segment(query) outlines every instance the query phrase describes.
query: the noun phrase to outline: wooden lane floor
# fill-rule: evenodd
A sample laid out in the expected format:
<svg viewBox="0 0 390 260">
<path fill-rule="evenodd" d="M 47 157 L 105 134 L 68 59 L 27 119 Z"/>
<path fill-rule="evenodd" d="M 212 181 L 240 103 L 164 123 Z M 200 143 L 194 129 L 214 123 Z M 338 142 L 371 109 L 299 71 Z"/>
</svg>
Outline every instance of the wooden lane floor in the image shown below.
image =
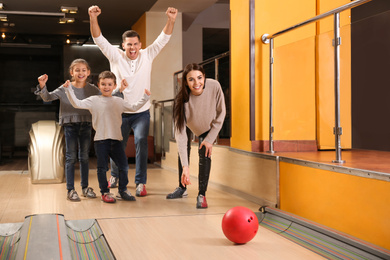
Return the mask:
<svg viewBox="0 0 390 260">
<path fill-rule="evenodd" d="M 320 256 L 268 230 L 261 227 L 255 238 L 245 245 L 235 245 L 224 237 L 221 226 L 222 217 L 227 210 L 235 206 L 244 206 L 256 212 L 261 206 L 237 196 L 220 190 L 210 184 L 207 194 L 209 209 L 196 209 L 197 179 L 192 178 L 192 184 L 188 189 L 189 196 L 183 199 L 167 200 L 164 196 L 176 188 L 178 178 L 177 173 L 159 168 L 150 168 L 148 172 L 148 181 L 147 188 L 149 195 L 138 199 L 134 202 L 118 201 L 114 204 L 103 203 L 100 198 L 92 199 L 87 199 L 81 196 L 80 180 L 78 170 L 75 177 L 75 187 L 81 197 L 81 202 L 71 202 L 66 199 L 66 183 L 56 184 L 31 184 L 29 175 L 27 171 L 0 171 L 0 190 L 4 193 L 0 198 L 0 223 L 14 223 L 23 222 L 26 216 L 34 214 L 47 214 L 54 213 L 63 214 L 66 220 L 89 219 L 97 219 L 113 252 L 118 259 L 219 259 L 223 257 L 227 259 L 322 259 Z M 99 194 L 96 170 L 90 170 L 90 185 Z M 135 191 L 134 178 L 135 170 L 130 168 L 128 188 L 134 195 Z M 117 188 L 110 191 L 116 194 Z"/>
<path fill-rule="evenodd" d="M 324 258 L 286 239 L 271 231 L 260 226 L 257 234 L 252 240 L 245 244 L 237 245 L 228 240 L 224 235 L 221 226 L 221 221 L 224 214 L 196 214 L 192 215 L 168 216 L 162 217 L 158 216 L 152 217 L 113 219 L 101 219 L 97 221 L 104 232 L 106 238 L 117 259 L 218 259 L 268 259 L 273 260 L 278 259 L 301 260 L 308 259 L 312 260 Z"/>
</svg>

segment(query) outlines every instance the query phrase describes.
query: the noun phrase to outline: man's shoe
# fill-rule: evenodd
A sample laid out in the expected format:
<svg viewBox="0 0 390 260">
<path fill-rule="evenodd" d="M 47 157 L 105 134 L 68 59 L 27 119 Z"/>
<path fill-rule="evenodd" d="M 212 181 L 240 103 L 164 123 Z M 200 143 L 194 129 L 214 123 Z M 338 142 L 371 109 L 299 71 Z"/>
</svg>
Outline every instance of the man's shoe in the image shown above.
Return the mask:
<svg viewBox="0 0 390 260">
<path fill-rule="evenodd" d="M 128 201 L 136 201 L 136 198 L 132 195 L 131 194 L 127 189 L 126 191 L 120 192 L 116 195 L 117 198 L 122 199 Z"/>
<path fill-rule="evenodd" d="M 67 194 L 67 199 L 73 202 L 77 202 L 81 200 L 80 199 L 76 191 L 74 189 L 70 191 Z"/>
<path fill-rule="evenodd" d="M 146 186 L 144 184 L 140 183 L 141 184 L 137 184 L 136 191 L 136 196 L 139 197 L 145 196 L 147 195 Z"/>
<path fill-rule="evenodd" d="M 187 190 L 181 187 L 177 187 L 172 193 L 169 193 L 166 197 L 166 199 L 172 199 L 181 198 L 187 196 L 188 196 Z"/>
<path fill-rule="evenodd" d="M 89 187 L 82 189 L 83 196 L 85 197 L 92 198 L 96 198 L 96 194 L 94 193 L 93 188 Z"/>
<path fill-rule="evenodd" d="M 114 188 L 118 187 L 119 178 L 117 177 L 111 176 L 109 181 L 108 184 L 108 188 Z"/>
<path fill-rule="evenodd" d="M 197 202 L 196 207 L 199 209 L 203 208 L 207 208 L 208 206 L 206 199 L 206 197 L 202 195 L 198 195 L 197 198 Z"/>
<path fill-rule="evenodd" d="M 112 195 L 111 193 L 104 193 L 101 198 L 102 198 L 102 201 L 108 203 L 115 203 L 116 201 L 116 200 Z"/>
</svg>

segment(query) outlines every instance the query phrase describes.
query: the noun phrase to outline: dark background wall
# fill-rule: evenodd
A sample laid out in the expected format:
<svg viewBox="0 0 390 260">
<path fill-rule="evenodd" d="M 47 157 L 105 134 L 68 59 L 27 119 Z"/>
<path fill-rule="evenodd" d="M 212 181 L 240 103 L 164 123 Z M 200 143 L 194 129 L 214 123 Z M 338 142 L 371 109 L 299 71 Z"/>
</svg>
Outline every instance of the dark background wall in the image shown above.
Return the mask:
<svg viewBox="0 0 390 260">
<path fill-rule="evenodd" d="M 390 0 L 374 0 L 368 3 L 352 9 L 351 14 L 352 23 L 351 26 L 351 35 L 352 45 L 351 49 L 352 61 L 352 147 L 356 149 L 364 149 L 390 151 Z"/>
<path fill-rule="evenodd" d="M 46 45 L 27 45 L 23 47 L 14 46 L 6 47 L 0 47 L 0 153 L 4 156 L 12 156 L 14 152 L 21 151 L 27 152 L 26 148 L 29 142 L 29 135 L 28 133 L 31 128 L 31 124 L 41 120 L 58 120 L 58 115 L 59 101 L 55 101 L 47 103 L 43 102 L 40 97 L 35 95 L 34 92 L 38 83 L 37 78 L 43 74 L 49 74 L 49 79 L 47 85 L 49 91 L 52 91 L 61 85 L 65 80 L 69 79 L 68 69 L 71 62 L 77 58 L 85 58 L 91 66 L 92 74 L 91 80 L 96 79 L 98 74 L 104 70 L 109 70 L 109 63 L 97 47 L 66 46 L 53 44 Z"/>
</svg>

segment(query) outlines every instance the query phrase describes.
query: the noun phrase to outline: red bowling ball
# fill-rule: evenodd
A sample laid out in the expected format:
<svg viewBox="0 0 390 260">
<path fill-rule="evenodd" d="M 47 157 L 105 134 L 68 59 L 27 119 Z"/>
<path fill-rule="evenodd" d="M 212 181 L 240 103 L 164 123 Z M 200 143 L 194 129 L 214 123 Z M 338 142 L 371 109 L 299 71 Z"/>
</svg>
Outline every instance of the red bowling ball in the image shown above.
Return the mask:
<svg viewBox="0 0 390 260">
<path fill-rule="evenodd" d="M 222 227 L 224 235 L 231 241 L 238 244 L 244 244 L 248 242 L 253 239 L 256 234 L 258 230 L 259 223 L 257 217 L 254 212 L 247 208 L 242 206 L 238 206 L 230 209 L 226 212 L 222 220 Z"/>
</svg>

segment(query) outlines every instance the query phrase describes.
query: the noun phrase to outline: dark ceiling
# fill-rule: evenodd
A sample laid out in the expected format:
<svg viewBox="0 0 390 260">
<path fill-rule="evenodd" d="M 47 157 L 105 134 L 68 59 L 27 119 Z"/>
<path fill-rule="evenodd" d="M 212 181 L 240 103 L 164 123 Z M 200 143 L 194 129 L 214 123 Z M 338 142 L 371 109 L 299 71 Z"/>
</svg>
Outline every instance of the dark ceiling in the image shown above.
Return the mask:
<svg viewBox="0 0 390 260">
<path fill-rule="evenodd" d="M 95 0 L 93 1 L 87 0 L 5 0 L 0 0 L 4 7 L 0 14 L 7 14 L 8 22 L 0 22 L 0 32 L 5 33 L 8 37 L 2 42 L 40 43 L 52 42 L 57 40 L 61 41 L 68 35 L 74 40 L 78 39 L 80 42 L 87 41 L 90 35 L 88 9 L 92 5 L 96 4 L 102 9 L 102 13 L 99 18 L 99 22 L 103 33 L 110 41 L 116 42 L 120 41 L 121 34 L 128 29 L 147 11 L 154 5 L 157 0 Z M 71 24 L 60 24 L 59 21 L 61 15 L 60 6 L 75 7 L 79 8 L 77 14 L 65 14 L 65 18 L 74 18 L 75 22 Z"/>
<path fill-rule="evenodd" d="M 146 12 L 150 11 L 159 12 L 164 12 L 168 6 L 172 6 L 178 9 L 183 15 L 183 29 L 185 30 L 184 25 L 190 24 L 197 14 L 215 3 L 226 3 L 230 0 L 92 0 L 0 0 L 5 9 L 0 10 L 0 15 L 7 15 L 8 21 L 4 22 L 0 21 L 0 34 L 5 33 L 5 38 L 0 38 L 1 44 L 11 44 L 15 43 L 22 44 L 58 44 L 62 45 L 67 37 L 71 39 L 73 43 L 80 43 L 91 42 L 90 35 L 88 9 L 91 5 L 97 5 L 102 9 L 102 13 L 99 17 L 99 23 L 105 37 L 112 43 L 117 44 L 121 42 L 121 36 L 124 31 L 130 29 L 135 22 Z M 74 18 L 76 22 L 69 24 L 60 24 L 59 19 L 65 15 L 60 11 L 61 6 L 72 7 L 78 7 L 77 14 L 66 13 L 65 18 Z"/>
</svg>

